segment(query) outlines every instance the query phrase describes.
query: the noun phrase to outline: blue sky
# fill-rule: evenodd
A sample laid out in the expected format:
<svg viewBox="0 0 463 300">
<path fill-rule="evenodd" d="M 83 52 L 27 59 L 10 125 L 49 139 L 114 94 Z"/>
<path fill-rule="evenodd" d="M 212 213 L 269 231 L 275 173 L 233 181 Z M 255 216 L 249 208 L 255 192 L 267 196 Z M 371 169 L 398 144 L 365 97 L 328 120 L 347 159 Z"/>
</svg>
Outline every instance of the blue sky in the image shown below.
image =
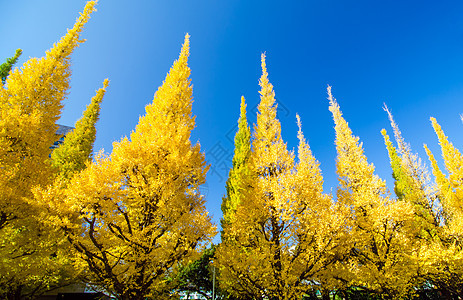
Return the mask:
<svg viewBox="0 0 463 300">
<path fill-rule="evenodd" d="M 199 140 L 211 167 L 204 191 L 207 195 L 207 207 L 217 224 L 221 216 L 220 205 L 233 149 L 232 139 L 239 114 L 240 96 L 244 95 L 247 101 L 249 123 L 255 123 L 255 108 L 259 100 L 260 54 L 265 51 L 270 80 L 275 88 L 283 137 L 291 150 L 297 146 L 295 113 L 300 114 L 305 135 L 324 173 L 326 192 L 336 188 L 334 134 L 333 123 L 326 98 L 326 85 L 330 85 L 352 130 L 363 141 L 367 157 L 377 168 L 377 173 L 392 186 L 387 154 L 380 131 L 384 127 L 391 133 L 386 113 L 381 109 L 384 102 L 389 106 L 405 137 L 415 151 L 427 162 L 422 145 L 426 142 L 436 155 L 440 155 L 437 141 L 428 117 L 434 116 L 457 147 L 463 150 L 462 123 L 459 116 L 463 111 L 463 1 L 381 1 L 370 0 L 346 1 L 336 0 L 312 1 L 195 0 L 143 1 L 101 0 L 82 34 L 88 40 L 73 53 L 71 88 L 60 123 L 72 126 L 105 78 L 109 78 L 111 82 L 104 100 L 97 129 L 96 151 L 103 148 L 109 153 L 112 149 L 112 142 L 130 134 L 179 52 L 186 32 L 191 35 L 190 64 L 194 89 L 193 111 L 197 118 L 197 126 L 193 133 L 193 141 Z M 13 55 L 16 48 L 24 49 L 18 67 L 29 57 L 40 57 L 71 27 L 86 1 L 34 0 L 0 1 L 2 16 L 0 57 L 1 61 Z"/>
</svg>

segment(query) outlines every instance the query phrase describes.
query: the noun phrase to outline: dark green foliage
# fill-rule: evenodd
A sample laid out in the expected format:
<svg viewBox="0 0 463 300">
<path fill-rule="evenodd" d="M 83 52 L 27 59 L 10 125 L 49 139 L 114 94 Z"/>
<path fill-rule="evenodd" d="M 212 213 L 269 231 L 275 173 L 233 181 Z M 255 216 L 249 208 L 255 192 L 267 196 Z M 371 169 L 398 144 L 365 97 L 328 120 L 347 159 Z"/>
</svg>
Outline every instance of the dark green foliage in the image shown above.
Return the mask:
<svg viewBox="0 0 463 300">
<path fill-rule="evenodd" d="M 178 290 L 181 292 L 192 293 L 196 292 L 204 296 L 209 299 L 211 299 L 212 292 L 213 288 L 213 270 L 212 261 L 214 256 L 215 250 L 215 245 L 213 245 L 209 248 L 205 249 L 198 260 L 194 261 L 187 265 L 181 268 L 176 278 L 178 286 Z"/>
</svg>

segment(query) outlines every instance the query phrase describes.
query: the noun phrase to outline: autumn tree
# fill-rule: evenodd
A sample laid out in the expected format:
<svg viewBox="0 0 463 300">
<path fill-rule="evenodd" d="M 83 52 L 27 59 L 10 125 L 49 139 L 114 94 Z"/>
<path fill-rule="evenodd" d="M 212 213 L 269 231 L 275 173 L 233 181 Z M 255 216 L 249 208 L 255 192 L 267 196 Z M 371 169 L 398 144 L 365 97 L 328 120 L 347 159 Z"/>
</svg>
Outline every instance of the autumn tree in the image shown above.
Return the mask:
<svg viewBox="0 0 463 300">
<path fill-rule="evenodd" d="M 281 126 L 276 116 L 277 110 L 273 88 L 269 81 L 264 55 L 262 55 L 262 75 L 260 79 L 261 99 L 258 109 L 257 123 L 254 127 L 250 160 L 250 175 L 245 178 L 246 188 L 242 190 L 243 197 L 235 212 L 235 220 L 224 228 L 224 238 L 218 249 L 216 259 L 220 268 L 221 286 L 236 297 L 252 299 L 262 298 L 295 299 L 310 291 L 316 282 L 321 280 L 320 274 L 333 260 L 333 250 L 336 239 L 331 226 L 335 218 L 332 209 L 331 198 L 323 193 L 322 188 L 323 182 L 318 163 L 313 156 L 300 130 L 298 136 L 300 141 L 298 153 L 299 163 L 295 163 L 293 153 L 289 152 L 281 136 Z"/>
<path fill-rule="evenodd" d="M 230 169 L 229 176 L 226 182 L 226 194 L 222 199 L 221 207 L 223 214 L 221 221 L 222 230 L 221 235 L 222 242 L 218 245 L 219 251 L 217 256 L 217 260 L 220 266 L 224 254 L 229 248 L 230 243 L 234 243 L 232 236 L 229 234 L 229 230 L 234 222 L 240 222 L 241 220 L 237 219 L 235 215 L 238 208 L 243 201 L 246 201 L 245 196 L 245 191 L 248 187 L 251 174 L 250 167 L 251 143 L 251 132 L 247 121 L 246 112 L 246 107 L 245 98 L 241 96 L 240 113 L 238 121 L 238 129 L 235 135 L 234 141 L 235 145 L 234 154 L 232 162 L 232 168 Z M 227 270 L 222 268 L 224 276 L 220 276 L 221 282 L 221 286 L 226 287 L 232 285 L 234 286 L 236 282 L 231 278 L 227 278 Z"/>
<path fill-rule="evenodd" d="M 429 172 L 417 154 L 413 153 L 409 144 L 404 141 L 402 134 L 389 109 L 385 106 L 384 108 L 388 115 L 397 145 L 397 148 L 395 147 L 384 129 L 381 132 L 384 137 L 390 160 L 394 182 L 394 190 L 396 195 L 399 200 L 408 202 L 413 206 L 415 215 L 414 228 L 418 231 L 414 233 L 420 238 L 427 240 L 432 240 L 437 237 L 440 220 L 440 213 L 436 196 L 430 180 Z"/>
<path fill-rule="evenodd" d="M 63 143 L 51 153 L 53 180 L 48 186 L 33 188 L 34 198 L 31 204 L 35 209 L 37 215 L 33 217 L 39 225 L 49 230 L 48 243 L 49 250 L 48 255 L 54 261 L 50 264 L 48 257 L 43 257 L 47 263 L 42 266 L 42 272 L 54 275 L 54 280 L 49 282 L 45 285 L 41 284 L 29 287 L 36 290 L 36 295 L 48 290 L 79 282 L 81 269 L 74 267 L 73 255 L 69 255 L 72 251 L 59 226 L 61 218 L 69 216 L 72 209 L 63 202 L 66 187 L 73 175 L 81 171 L 91 161 L 96 131 L 95 126 L 99 116 L 100 106 L 109 81 L 105 80 L 102 88 L 98 90 L 81 117 L 75 124 L 75 128 L 67 133 Z M 81 222 L 77 217 L 69 220 L 75 226 L 80 226 Z"/>
<path fill-rule="evenodd" d="M 222 228 L 223 228 L 234 221 L 234 214 L 239 204 L 243 201 L 244 193 L 243 191 L 246 187 L 246 180 L 250 175 L 249 159 L 251 152 L 251 144 L 250 140 L 251 136 L 250 128 L 247 121 L 246 114 L 246 109 L 245 98 L 242 96 L 240 107 L 240 116 L 238 122 L 238 130 L 235 136 L 234 142 L 235 146 L 232 164 L 226 184 L 226 196 L 223 197 L 221 206 L 223 214 L 221 222 Z"/>
<path fill-rule="evenodd" d="M 109 155 L 100 154 L 83 171 L 72 178 L 65 193 L 64 204 L 69 206 L 75 213 L 61 218 L 60 225 L 75 250 L 78 263 L 87 269 L 87 279 L 120 299 L 144 299 L 148 297 L 160 297 L 169 293 L 168 277 L 175 273 L 180 262 L 186 262 L 194 257 L 198 249 L 216 233 L 204 206 L 204 198 L 199 191 L 199 186 L 204 183 L 207 169 L 199 143 L 193 146 L 190 141 L 190 134 L 196 124 L 191 112 L 192 102 L 192 88 L 189 77 L 190 71 L 187 63 L 189 54 L 189 38 L 187 34 L 179 59 L 175 61 L 163 84 L 155 94 L 153 102 L 146 107 L 146 115 L 141 118 L 131 136 L 113 144 L 113 152 Z M 82 221 L 83 226 L 75 226 L 71 221 L 74 217 Z"/>
<path fill-rule="evenodd" d="M 96 122 L 99 120 L 100 106 L 110 80 L 106 79 L 103 84 L 103 88 L 99 89 L 84 112 L 82 117 L 77 121 L 73 130 L 66 135 L 64 143 L 52 152 L 51 157 L 53 166 L 57 169 L 59 176 L 68 179 L 75 173 L 79 172 L 84 169 L 86 165 L 92 158 L 93 150 L 93 146 L 96 136 Z"/>
<path fill-rule="evenodd" d="M 417 273 L 416 266 L 410 258 L 410 254 L 416 250 L 416 245 L 407 233 L 413 214 L 413 208 L 408 202 L 391 200 L 384 181 L 374 174 L 374 166 L 368 162 L 358 137 L 354 136 L 343 116 L 337 102 L 331 94 L 331 87 L 328 87 L 328 97 L 335 124 L 337 157 L 336 165 L 340 186 L 337 191 L 337 201 L 350 208 L 351 214 L 349 228 L 351 228 L 351 247 L 349 261 L 353 269 L 345 271 L 345 280 L 354 286 L 360 287 L 377 294 L 383 298 L 401 298 L 408 294 L 413 286 L 413 275 Z"/>
<path fill-rule="evenodd" d="M 34 204 L 33 189 L 51 183 L 53 176 L 50 157 L 50 147 L 56 139 L 55 133 L 57 128 L 56 122 L 60 116 L 70 79 L 70 56 L 75 48 L 82 42 L 80 35 L 94 8 L 96 1 L 89 1 L 72 29 L 40 59 L 34 58 L 28 60 L 21 68 L 10 71 L 4 85 L 0 85 L 0 167 L 1 171 L 0 176 L 0 255 L 2 259 L 0 266 L 0 292 L 3 298 L 18 298 L 26 290 L 32 286 L 47 286 L 57 279 L 56 273 L 45 271 L 60 263 L 51 254 L 56 250 L 51 246 L 57 244 L 51 237 L 52 231 L 38 225 L 33 217 L 38 214 Z M 8 62 L 8 69 L 14 63 L 14 59 Z"/>
<path fill-rule="evenodd" d="M 47 186 L 34 189 L 34 197 L 36 201 L 36 205 L 39 209 L 40 213 L 39 219 L 46 224 L 56 228 L 60 228 L 60 220 L 64 218 L 75 225 L 80 226 L 81 222 L 78 218 L 69 219 L 73 211 L 73 207 L 69 205 L 65 202 L 65 191 L 72 177 L 86 168 L 86 165 L 91 163 L 93 155 L 93 146 L 96 136 L 96 124 L 99 118 L 100 106 L 110 80 L 106 79 L 103 83 L 103 87 L 96 91 L 96 95 L 92 98 L 90 103 L 86 108 L 81 118 L 75 124 L 73 129 L 67 133 L 62 144 L 51 153 L 51 162 L 54 173 L 53 176 L 53 182 Z"/>
<path fill-rule="evenodd" d="M 463 280 L 463 264 L 461 263 L 463 256 L 462 240 L 463 226 L 463 212 L 462 208 L 463 190 L 463 170 L 462 166 L 463 162 L 463 155 L 449 140 L 435 118 L 431 118 L 432 125 L 437 135 L 441 149 L 445 167 L 448 173 L 447 176 L 441 171 L 434 156 L 425 144 L 425 149 L 431 162 L 432 169 L 437 188 L 437 195 L 442 206 L 442 212 L 443 218 L 442 223 L 443 231 L 440 243 L 434 243 L 428 263 L 431 267 L 429 279 L 449 300 L 456 295 L 461 295 L 463 292 L 462 288 Z"/>
<path fill-rule="evenodd" d="M 6 79 L 13 66 L 14 66 L 22 53 L 22 51 L 21 49 L 17 49 L 14 56 L 7 59 L 4 63 L 0 65 L 0 78 L 2 82 L 2 85 L 4 85 L 6 81 Z"/>
</svg>

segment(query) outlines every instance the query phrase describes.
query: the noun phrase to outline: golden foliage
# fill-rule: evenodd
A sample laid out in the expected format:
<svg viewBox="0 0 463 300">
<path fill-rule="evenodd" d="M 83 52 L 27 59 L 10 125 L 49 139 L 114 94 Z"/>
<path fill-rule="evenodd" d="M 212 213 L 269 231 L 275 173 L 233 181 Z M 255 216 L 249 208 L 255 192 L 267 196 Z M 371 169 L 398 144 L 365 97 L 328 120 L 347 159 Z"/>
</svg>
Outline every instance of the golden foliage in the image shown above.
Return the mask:
<svg viewBox="0 0 463 300">
<path fill-rule="evenodd" d="M 76 258 L 88 271 L 88 277 L 93 283 L 122 298 L 128 297 L 136 299 L 166 293 L 168 275 L 176 270 L 178 263 L 191 259 L 199 248 L 216 233 L 204 206 L 204 198 L 199 192 L 199 186 L 204 183 L 207 169 L 199 143 L 193 146 L 190 141 L 190 135 L 195 123 L 191 112 L 192 98 L 192 89 L 189 78 L 190 70 L 187 64 L 189 53 L 189 37 L 187 34 L 179 59 L 175 61 L 163 84 L 157 91 L 151 104 L 146 106 L 146 115 L 142 117 L 130 137 L 115 143 L 113 151 L 109 157 L 101 153 L 81 173 L 74 176 L 65 192 L 64 204 L 77 214 L 83 225 L 78 228 L 67 226 L 68 219 L 63 217 L 61 225 L 78 254 Z"/>
<path fill-rule="evenodd" d="M 56 122 L 60 116 L 69 85 L 70 75 L 70 56 L 79 43 L 83 42 L 80 37 L 83 27 L 94 10 L 95 1 L 89 1 L 73 27 L 41 59 L 31 58 L 19 69 L 12 70 L 6 80 L 5 85 L 0 87 L 0 167 L 1 171 L 0 176 L 0 255 L 2 259 L 0 266 L 0 293 L 17 289 L 24 286 L 24 290 L 32 286 L 38 290 L 49 286 L 64 278 L 60 268 L 62 264 L 59 247 L 62 242 L 53 229 L 45 226 L 38 226 L 35 217 L 41 215 L 32 191 L 37 187 L 43 187 L 52 182 L 53 174 L 50 158 L 50 147 L 56 139 Z"/>
<path fill-rule="evenodd" d="M 269 81 L 264 55 L 262 55 L 262 75 L 260 79 L 261 99 L 258 109 L 257 122 L 254 128 L 250 161 L 250 175 L 242 178 L 247 188 L 241 191 L 243 200 L 238 204 L 235 215 L 235 220 L 224 227 L 222 242 L 216 251 L 216 259 L 220 269 L 221 287 L 236 297 L 243 297 L 252 299 L 265 297 L 283 299 L 293 299 L 316 290 L 313 286 L 313 282 L 325 282 L 328 269 L 335 260 L 337 241 L 342 225 L 329 196 L 323 193 L 323 180 L 319 166 L 310 149 L 300 129 L 298 135 L 300 142 L 298 150 L 298 164 L 295 163 L 294 154 L 288 151 L 281 137 L 281 126 L 276 116 L 275 94 Z"/>
</svg>

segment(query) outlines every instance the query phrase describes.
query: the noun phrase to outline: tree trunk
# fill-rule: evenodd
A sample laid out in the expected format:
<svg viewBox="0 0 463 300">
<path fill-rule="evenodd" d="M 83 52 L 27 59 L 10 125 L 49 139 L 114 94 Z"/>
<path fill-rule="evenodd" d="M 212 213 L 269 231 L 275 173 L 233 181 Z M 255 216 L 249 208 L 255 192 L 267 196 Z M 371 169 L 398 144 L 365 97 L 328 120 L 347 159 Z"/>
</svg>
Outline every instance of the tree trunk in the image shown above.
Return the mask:
<svg viewBox="0 0 463 300">
<path fill-rule="evenodd" d="M 321 292 L 322 300 L 330 300 L 330 291 L 328 290 L 321 290 Z"/>
</svg>

